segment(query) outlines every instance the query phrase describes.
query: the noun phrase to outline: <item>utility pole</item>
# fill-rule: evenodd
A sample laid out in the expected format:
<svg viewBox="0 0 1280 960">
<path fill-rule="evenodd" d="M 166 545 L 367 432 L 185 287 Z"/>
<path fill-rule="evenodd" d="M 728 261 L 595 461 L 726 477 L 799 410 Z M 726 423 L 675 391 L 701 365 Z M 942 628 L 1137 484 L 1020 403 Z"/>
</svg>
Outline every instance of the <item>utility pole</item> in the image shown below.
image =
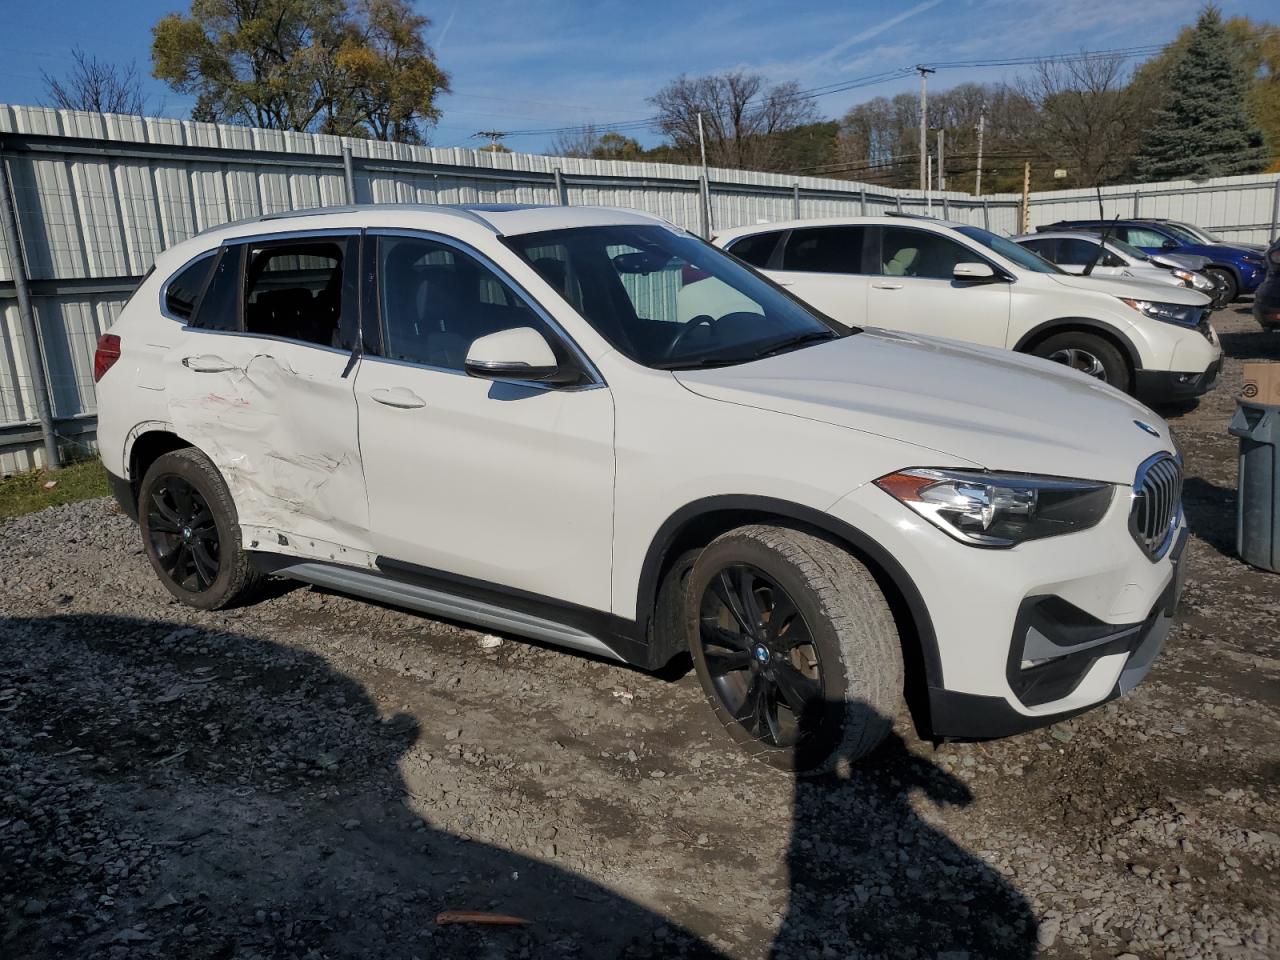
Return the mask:
<svg viewBox="0 0 1280 960">
<path fill-rule="evenodd" d="M 983 154 L 983 143 L 985 120 L 985 108 L 980 113 L 977 129 L 977 154 L 975 191 L 975 196 L 981 195 L 982 168 Z"/>
<path fill-rule="evenodd" d="M 490 150 L 496 153 L 502 139 L 509 135 L 506 131 L 486 130 L 484 131 L 478 131 L 474 136 L 482 138 L 488 138 L 490 141 Z"/>
<path fill-rule="evenodd" d="M 945 158 L 944 149 L 945 129 L 939 128 L 937 132 L 938 172 L 938 188 L 940 192 L 945 191 L 946 187 Z"/>
<path fill-rule="evenodd" d="M 1022 194 L 1021 227 L 1021 233 L 1026 234 L 1030 229 L 1029 205 L 1030 181 L 1030 162 L 1026 161 L 1024 165 L 1024 174 Z"/>
<path fill-rule="evenodd" d="M 714 226 L 710 193 L 710 183 L 705 144 L 705 136 L 702 111 L 698 111 L 697 116 L 702 172 L 705 231 L 706 238 L 709 239 L 714 231 Z"/>
<path fill-rule="evenodd" d="M 921 83 L 920 107 L 919 146 L 919 187 L 922 192 L 926 191 L 927 185 L 926 157 L 928 153 L 927 144 L 927 90 L 926 79 L 928 74 L 936 72 L 934 69 L 918 64 L 915 69 L 920 73 Z"/>
</svg>

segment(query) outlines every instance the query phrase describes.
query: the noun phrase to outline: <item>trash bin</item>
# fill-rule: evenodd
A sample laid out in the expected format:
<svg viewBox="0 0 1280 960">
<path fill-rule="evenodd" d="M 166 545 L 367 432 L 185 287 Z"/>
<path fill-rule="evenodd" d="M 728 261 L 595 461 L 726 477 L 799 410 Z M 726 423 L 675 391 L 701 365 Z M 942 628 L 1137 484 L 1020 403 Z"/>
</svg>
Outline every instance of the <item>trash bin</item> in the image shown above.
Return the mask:
<svg viewBox="0 0 1280 960">
<path fill-rule="evenodd" d="M 1241 558 L 1251 565 L 1273 572 L 1280 572 L 1280 405 L 1264 404 L 1237 399 L 1237 409 L 1227 430 L 1231 435 L 1240 438 L 1237 507 L 1237 547 Z"/>
</svg>

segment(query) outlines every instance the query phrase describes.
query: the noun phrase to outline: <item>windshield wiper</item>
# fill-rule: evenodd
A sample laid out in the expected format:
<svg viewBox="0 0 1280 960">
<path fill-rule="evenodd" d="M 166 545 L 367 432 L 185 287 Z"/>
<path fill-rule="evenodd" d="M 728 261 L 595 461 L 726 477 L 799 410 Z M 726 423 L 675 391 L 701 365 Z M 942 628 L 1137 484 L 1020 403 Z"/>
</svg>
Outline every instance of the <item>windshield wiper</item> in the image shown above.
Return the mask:
<svg viewBox="0 0 1280 960">
<path fill-rule="evenodd" d="M 759 359 L 771 356 L 806 345 L 813 342 L 835 339 L 838 335 L 831 331 L 809 331 L 776 342 L 750 355 L 748 359 Z"/>
</svg>

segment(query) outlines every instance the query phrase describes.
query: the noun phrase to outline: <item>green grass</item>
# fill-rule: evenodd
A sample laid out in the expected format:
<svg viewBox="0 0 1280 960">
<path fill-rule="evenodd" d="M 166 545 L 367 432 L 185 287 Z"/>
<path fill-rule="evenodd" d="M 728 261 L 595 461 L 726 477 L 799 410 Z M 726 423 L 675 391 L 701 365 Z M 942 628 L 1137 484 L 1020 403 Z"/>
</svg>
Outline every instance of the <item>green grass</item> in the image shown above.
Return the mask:
<svg viewBox="0 0 1280 960">
<path fill-rule="evenodd" d="M 71 463 L 55 473 L 41 470 L 14 475 L 0 480 L 0 520 L 40 510 L 50 506 L 106 495 L 109 493 L 106 474 L 100 460 L 94 458 Z M 57 481 L 53 489 L 44 489 L 44 483 Z"/>
</svg>

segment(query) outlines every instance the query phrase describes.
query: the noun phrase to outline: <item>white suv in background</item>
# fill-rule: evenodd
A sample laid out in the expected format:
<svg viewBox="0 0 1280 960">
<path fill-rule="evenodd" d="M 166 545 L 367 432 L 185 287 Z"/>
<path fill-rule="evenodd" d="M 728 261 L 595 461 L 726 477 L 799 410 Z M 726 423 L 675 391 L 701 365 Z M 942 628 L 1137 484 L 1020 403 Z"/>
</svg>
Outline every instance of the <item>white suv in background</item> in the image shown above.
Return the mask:
<svg viewBox="0 0 1280 960">
<path fill-rule="evenodd" d="M 1216 383 L 1222 351 L 1208 318 L 1211 299 L 1194 291 L 1129 279 L 1073 276 L 1008 240 L 980 228 L 923 217 L 889 216 L 770 223 L 721 232 L 714 242 L 841 323 L 881 327 L 1020 351 L 1066 364 L 1152 403 L 1188 400 L 1202 395 Z"/>
<path fill-rule="evenodd" d="M 774 763 L 818 770 L 865 755 L 886 733 L 905 695 L 920 726 L 935 736 L 988 737 L 1030 728 L 1109 700 L 1139 681 L 1160 649 L 1178 597 L 1186 532 L 1180 505 L 1181 465 L 1166 424 L 1112 387 L 1042 360 L 955 343 L 852 328 L 818 315 L 737 261 L 679 228 L 640 213 L 590 208 L 383 206 L 278 215 L 216 228 L 165 252 L 101 342 L 95 359 L 101 455 L 123 509 L 138 518 L 144 548 L 162 584 L 182 602 L 210 610 L 245 601 L 263 576 L 288 577 L 654 669 L 687 651 L 720 721 L 750 751 Z M 682 319 L 694 290 L 700 313 Z"/>
</svg>

